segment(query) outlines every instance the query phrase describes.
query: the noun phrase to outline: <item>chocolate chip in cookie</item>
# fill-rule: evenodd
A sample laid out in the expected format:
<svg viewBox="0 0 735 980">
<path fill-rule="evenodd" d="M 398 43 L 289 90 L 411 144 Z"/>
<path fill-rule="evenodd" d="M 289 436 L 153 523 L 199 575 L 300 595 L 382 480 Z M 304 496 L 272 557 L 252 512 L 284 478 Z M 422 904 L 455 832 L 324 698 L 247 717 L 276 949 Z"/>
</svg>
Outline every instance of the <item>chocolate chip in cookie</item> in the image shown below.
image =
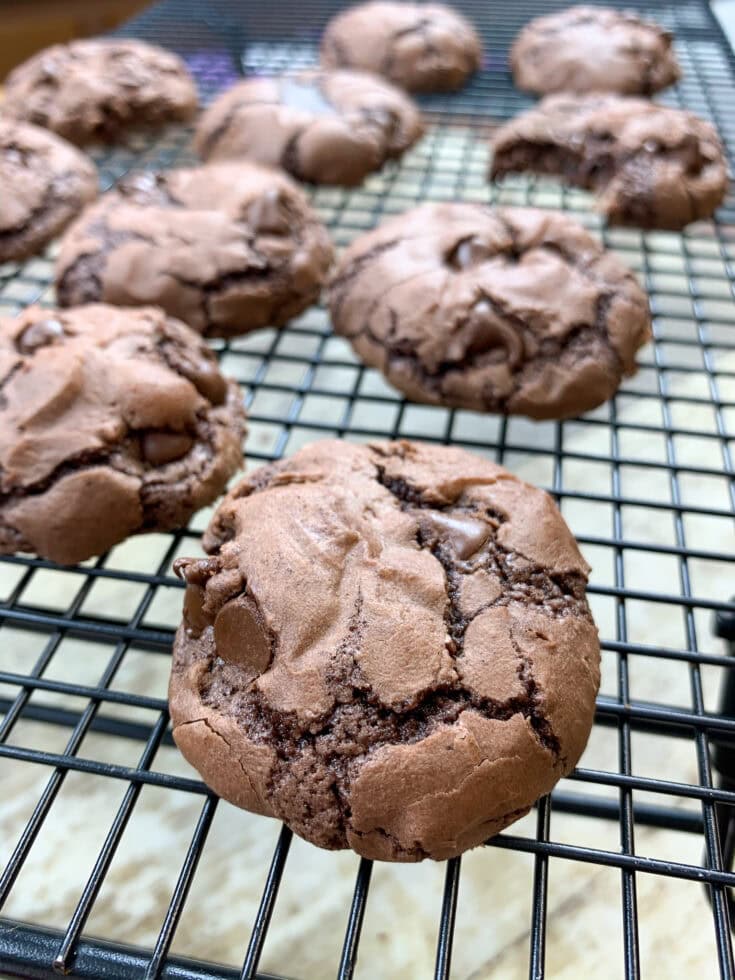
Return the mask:
<svg viewBox="0 0 735 980">
<path fill-rule="evenodd" d="M 489 177 L 494 180 L 516 171 L 556 175 L 573 185 L 599 193 L 598 206 L 611 224 L 679 230 L 691 222 L 710 217 L 726 195 L 728 184 L 727 165 L 718 135 L 710 123 L 687 111 L 663 106 L 641 99 L 599 95 L 584 96 L 561 95 L 545 97 L 538 105 L 516 117 L 495 132 L 492 139 L 493 155 Z"/>
<path fill-rule="evenodd" d="M 533 209 L 501 208 L 459 204 L 427 204 L 393 218 L 355 240 L 340 259 L 329 289 L 329 305 L 335 331 L 349 339 L 358 355 L 369 365 L 378 368 L 394 386 L 412 400 L 447 406 L 539 418 L 564 418 L 592 409 L 614 395 L 623 377 L 636 372 L 635 352 L 651 336 L 647 298 L 630 271 L 579 224 L 563 214 Z"/>
<path fill-rule="evenodd" d="M 282 168 L 297 178 L 308 182 L 349 186 L 359 184 L 370 173 L 381 168 L 386 161 L 400 157 L 423 134 L 423 124 L 418 110 L 408 96 L 384 80 L 363 72 L 311 70 L 292 75 L 254 78 L 237 83 L 218 97 L 203 115 L 197 126 L 195 144 L 198 154 L 207 161 L 250 159 L 262 164 Z"/>
<path fill-rule="evenodd" d="M 183 526 L 194 512 L 216 499 L 228 480 L 241 466 L 245 416 L 239 386 L 223 377 L 212 353 L 197 334 L 157 309 L 121 309 L 100 304 L 63 311 L 31 307 L 15 318 L 0 322 L 0 553 L 31 552 L 61 563 L 81 562 L 142 531 L 163 531 Z"/>
<path fill-rule="evenodd" d="M 207 336 L 234 336 L 265 326 L 280 326 L 317 300 L 334 254 L 329 236 L 299 188 L 282 174 L 245 162 L 152 173 L 132 174 L 81 215 L 63 238 L 56 268 L 57 298 L 62 307 L 101 301 L 125 306 L 155 304 Z"/>
</svg>

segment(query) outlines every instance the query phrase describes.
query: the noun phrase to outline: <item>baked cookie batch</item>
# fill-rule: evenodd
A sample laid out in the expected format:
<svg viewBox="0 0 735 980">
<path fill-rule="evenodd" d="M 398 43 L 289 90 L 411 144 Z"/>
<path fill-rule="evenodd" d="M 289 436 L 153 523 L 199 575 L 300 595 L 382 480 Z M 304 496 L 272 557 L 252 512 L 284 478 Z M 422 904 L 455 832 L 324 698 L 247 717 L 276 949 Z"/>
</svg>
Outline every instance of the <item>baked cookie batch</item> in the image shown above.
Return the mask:
<svg viewBox="0 0 735 980">
<path fill-rule="evenodd" d="M 30 552 L 60 564 L 85 561 L 138 532 L 176 529 L 218 498 L 241 465 L 246 422 L 239 385 L 223 376 L 206 340 L 285 324 L 325 294 L 334 330 L 409 399 L 436 405 L 543 419 L 571 418 L 611 399 L 652 333 L 647 298 L 631 271 L 571 217 L 558 212 L 463 203 L 423 204 L 358 237 L 340 257 L 297 181 L 353 187 L 407 150 L 424 134 L 425 122 L 408 92 L 447 92 L 459 89 L 482 63 L 481 43 L 471 24 L 446 5 L 376 1 L 338 13 L 323 31 L 320 69 L 242 80 L 216 98 L 195 123 L 194 146 L 202 166 L 129 175 L 98 199 L 95 167 L 77 146 L 117 138 L 130 127 L 192 120 L 198 108 L 197 90 L 181 59 L 140 41 L 83 40 L 44 50 L 9 75 L 0 112 L 0 262 L 24 260 L 66 229 L 55 266 L 57 310 L 32 307 L 0 324 L 0 553 Z M 185 583 L 184 615 L 174 646 L 170 701 L 174 739 L 211 788 L 238 806 L 283 820 L 307 841 L 383 860 L 446 859 L 482 842 L 517 819 L 577 764 L 590 732 L 599 680 L 600 645 L 585 594 L 589 569 L 552 498 L 493 463 L 460 449 L 400 442 L 355 445 L 327 440 L 248 474 L 220 503 L 202 540 L 207 558 L 177 560 L 175 570 Z M 577 6 L 527 24 L 511 48 L 510 63 L 518 87 L 544 97 L 537 105 L 494 131 L 490 180 L 516 172 L 546 173 L 595 193 L 608 223 L 674 229 L 712 215 L 727 193 L 727 168 L 720 140 L 708 121 L 646 99 L 680 78 L 670 34 L 632 13 Z"/>
</svg>

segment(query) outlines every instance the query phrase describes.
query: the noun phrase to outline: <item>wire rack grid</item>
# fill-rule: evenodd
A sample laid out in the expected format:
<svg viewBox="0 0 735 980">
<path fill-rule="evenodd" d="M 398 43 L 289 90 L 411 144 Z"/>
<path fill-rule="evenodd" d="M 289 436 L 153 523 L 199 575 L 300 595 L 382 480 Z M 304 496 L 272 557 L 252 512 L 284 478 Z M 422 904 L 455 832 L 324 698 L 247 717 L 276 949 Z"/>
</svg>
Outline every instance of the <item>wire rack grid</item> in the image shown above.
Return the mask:
<svg viewBox="0 0 735 980">
<path fill-rule="evenodd" d="M 274 460 L 323 435 L 359 440 L 399 436 L 460 444 L 501 462 L 553 492 L 594 568 L 589 593 L 603 643 L 603 680 L 593 734 L 581 767 L 529 816 L 483 848 L 441 866 L 387 867 L 310 848 L 273 824 L 220 804 L 172 748 L 165 694 L 168 657 L 182 599 L 170 565 L 177 555 L 196 554 L 207 511 L 178 533 L 132 539 L 99 559 L 66 569 L 24 555 L 0 560 L 0 965 L 7 975 L 29 977 L 186 978 L 451 976 L 476 978 L 544 975 L 669 976 L 696 969 L 703 976 L 735 977 L 730 926 L 731 853 L 718 829 L 735 810 L 735 783 L 713 773 L 709 750 L 717 745 L 723 759 L 735 740 L 735 719 L 717 709 L 732 662 L 712 633 L 713 614 L 725 633 L 732 626 L 735 402 L 735 209 L 730 197 L 716 217 L 677 234 L 605 229 L 588 195 L 524 176 L 492 188 L 486 183 L 487 138 L 494 127 L 530 103 L 513 88 L 505 63 L 508 45 L 525 20 L 563 4 L 526 0 L 510 6 L 470 0 L 460 4 L 484 35 L 485 66 L 465 91 L 421 99 L 432 125 L 418 147 L 355 190 L 313 188 L 311 198 L 340 247 L 385 217 L 428 199 L 528 204 L 569 210 L 636 269 L 650 294 L 655 340 L 641 357 L 641 369 L 609 404 L 575 421 L 540 424 L 407 404 L 331 333 L 324 309 L 312 309 L 283 331 L 266 330 L 216 346 L 224 369 L 241 381 L 250 413 L 249 462 Z M 339 3 L 317 0 L 265 4 L 164 0 L 121 30 L 172 47 L 185 56 L 206 99 L 243 73 L 276 71 L 314 62 L 320 30 Z M 661 101 L 690 108 L 716 124 L 733 160 L 735 61 L 705 2 L 651 2 L 641 8 L 674 31 L 684 80 Z M 174 127 L 157 136 L 135 134 L 122 146 L 93 150 L 104 189 L 132 167 L 156 168 L 192 162 L 189 131 Z M 31 301 L 51 302 L 53 249 L 25 264 L 0 266 L 0 313 L 14 313 Z"/>
</svg>

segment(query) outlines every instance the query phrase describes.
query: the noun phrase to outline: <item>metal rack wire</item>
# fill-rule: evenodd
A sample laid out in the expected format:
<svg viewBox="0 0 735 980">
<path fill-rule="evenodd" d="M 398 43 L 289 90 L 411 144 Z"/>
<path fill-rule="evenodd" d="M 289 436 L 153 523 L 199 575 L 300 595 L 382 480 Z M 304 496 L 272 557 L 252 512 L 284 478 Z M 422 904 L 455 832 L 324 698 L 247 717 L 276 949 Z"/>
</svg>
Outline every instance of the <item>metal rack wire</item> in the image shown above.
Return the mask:
<svg viewBox="0 0 735 980">
<path fill-rule="evenodd" d="M 218 346 L 223 366 L 243 384 L 250 411 L 249 460 L 272 460 L 323 434 L 356 439 L 399 436 L 458 442 L 534 477 L 554 494 L 595 567 L 589 592 L 601 629 L 608 680 L 598 700 L 595 735 L 614 748 L 611 765 L 597 764 L 592 748 L 577 771 L 538 806 L 533 819 L 493 839 L 481 857 L 491 863 L 502 849 L 530 855 L 533 863 L 527 945 L 528 976 L 543 977 L 546 970 L 550 876 L 571 861 L 613 869 L 620 877 L 623 976 L 641 976 L 639 881 L 647 874 L 709 892 L 716 968 L 722 977 L 734 977 L 729 896 L 735 881 L 726 832 L 735 802 L 735 771 L 717 784 L 709 749 L 719 746 L 718 767 L 729 768 L 735 718 L 716 709 L 717 689 L 733 677 L 730 658 L 711 637 L 710 619 L 717 614 L 720 635 L 732 638 L 735 619 L 733 561 L 735 398 L 735 204 L 730 197 L 714 222 L 701 222 L 679 235 L 605 229 L 584 194 L 524 177 L 490 189 L 485 182 L 486 138 L 493 127 L 529 103 L 511 84 L 504 61 L 509 42 L 526 19 L 564 4 L 525 0 L 511 6 L 468 0 L 460 4 L 483 33 L 486 66 L 463 93 L 422 99 L 432 125 L 420 147 L 357 190 L 317 188 L 311 196 L 339 245 L 389 215 L 427 198 L 501 201 L 569 209 L 637 269 L 650 294 L 656 338 L 638 373 L 610 404 L 574 422 L 535 424 L 409 405 L 357 362 L 345 344 L 331 336 L 325 310 L 313 309 L 282 332 L 265 331 Z M 0 561 L 0 794 L 7 764 L 44 773 L 32 808 L 2 845 L 8 860 L 0 877 L 0 908 L 9 907 L 25 866 L 53 816 L 69 773 L 89 774 L 124 790 L 88 873 L 64 928 L 0 918 L 0 972 L 23 977 L 197 978 L 265 977 L 258 970 L 288 861 L 292 835 L 284 827 L 277 839 L 253 923 L 243 923 L 244 963 L 236 969 L 171 953 L 218 802 L 195 776 L 159 763 L 171 740 L 165 698 L 118 683 L 132 656 L 159 672 L 169 652 L 181 594 L 170 570 L 175 555 L 194 552 L 206 514 L 185 531 L 132 543 L 73 570 L 21 555 Z M 275 70 L 313 62 L 320 29 L 339 3 L 332 0 L 241 4 L 234 1 L 163 0 L 121 31 L 166 44 L 185 55 L 206 99 L 242 72 Z M 148 786 L 201 801 L 152 949 L 92 938 L 86 928 L 141 794 Z M 649 2 L 638 6 L 674 31 L 685 78 L 661 100 L 692 109 L 716 123 L 732 161 L 735 150 L 735 60 L 704 0 Z M 188 131 L 173 128 L 157 138 L 134 135 L 125 146 L 94 151 L 104 188 L 132 167 L 164 167 L 191 160 Z M 12 313 L 32 301 L 51 302 L 52 252 L 21 265 L 0 266 L 0 313 Z M 371 862 L 358 862 L 336 970 L 341 979 L 355 973 L 372 878 Z M 461 861 L 447 862 L 436 936 L 435 977 L 449 978 L 461 882 Z M 696 759 L 683 779 L 638 770 L 637 740 L 642 734 L 657 738 L 666 753 L 686 744 Z M 702 862 L 642 854 L 637 843 L 644 828 L 661 828 L 701 845 Z M 640 663 L 662 678 L 685 670 L 684 695 L 635 694 Z M 66 650 L 72 642 L 82 651 L 104 651 L 95 680 L 78 680 Z M 135 749 L 122 763 L 94 753 L 92 734 Z M 566 813 L 584 819 L 589 834 L 564 839 L 555 830 Z M 29 722 L 64 736 L 52 746 L 22 737 Z M 14 643 L 32 636 L 33 656 L 14 653 Z M 606 846 L 602 827 L 618 827 L 616 845 Z M 359 962 L 365 976 L 381 975 L 380 964 Z"/>
</svg>

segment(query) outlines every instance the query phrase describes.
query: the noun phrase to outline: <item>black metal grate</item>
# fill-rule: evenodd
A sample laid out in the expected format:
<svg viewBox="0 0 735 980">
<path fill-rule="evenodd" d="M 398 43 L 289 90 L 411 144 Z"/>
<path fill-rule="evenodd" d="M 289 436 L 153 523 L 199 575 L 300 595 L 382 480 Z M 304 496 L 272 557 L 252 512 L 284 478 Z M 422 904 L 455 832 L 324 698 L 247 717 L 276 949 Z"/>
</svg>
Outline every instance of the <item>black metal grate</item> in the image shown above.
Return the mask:
<svg viewBox="0 0 735 980">
<path fill-rule="evenodd" d="M 735 202 L 730 197 L 714 222 L 694 224 L 681 235 L 605 229 L 586 195 L 545 180 L 518 178 L 492 188 L 486 184 L 487 134 L 530 102 L 512 87 L 505 65 L 506 47 L 526 19 L 564 4 L 526 0 L 510 5 L 468 0 L 460 4 L 483 32 L 486 68 L 458 95 L 422 99 L 433 123 L 427 136 L 405 159 L 354 190 L 316 188 L 311 197 L 340 246 L 379 220 L 429 198 L 532 204 L 571 210 L 637 269 L 651 297 L 656 341 L 642 356 L 642 368 L 611 403 L 576 421 L 538 424 L 411 405 L 400 399 L 331 332 L 324 309 L 310 310 L 284 332 L 266 330 L 218 346 L 223 366 L 243 384 L 250 410 L 249 461 L 272 460 L 326 434 L 355 439 L 396 436 L 456 442 L 500 461 L 553 492 L 594 567 L 589 596 L 603 636 L 603 683 L 593 735 L 582 766 L 527 818 L 474 853 L 446 864 L 433 935 L 411 933 L 416 949 L 390 968 L 377 954 L 408 940 L 408 906 L 421 904 L 415 868 L 372 869 L 370 862 L 318 852 L 318 877 L 303 878 L 294 863 L 313 859 L 305 844 L 288 862 L 291 834 L 282 829 L 269 856 L 275 825 L 232 810 L 220 881 L 223 906 L 239 900 L 225 869 L 236 863 L 245 877 L 262 876 L 260 907 L 243 906 L 235 958 L 214 922 L 198 918 L 195 873 L 214 845 L 213 820 L 224 810 L 172 749 L 165 698 L 167 658 L 182 596 L 170 570 L 174 556 L 195 553 L 206 513 L 183 532 L 135 539 L 74 570 L 22 556 L 0 561 L 0 827 L 0 908 L 0 971 L 19 976 L 230 978 L 259 976 L 260 959 L 290 976 L 325 975 L 305 954 L 310 934 L 296 918 L 323 894 L 349 895 L 333 938 L 333 969 L 341 977 L 449 975 L 453 946 L 467 977 L 556 975 L 578 946 L 577 975 L 617 976 L 734 975 L 728 894 L 735 881 L 716 828 L 735 806 L 733 779 L 716 788 L 709 747 L 733 745 L 735 719 L 717 711 L 717 694 L 732 665 L 712 635 L 711 616 L 732 624 L 735 429 Z M 313 61 L 320 29 L 339 3 L 326 0 L 260 2 L 165 0 L 123 29 L 181 51 L 207 98 L 243 71 L 279 70 Z M 640 5 L 675 32 L 684 80 L 661 101 L 690 108 L 717 124 L 732 159 L 735 154 L 735 61 L 705 2 Z M 145 907 L 141 831 L 125 833 L 147 804 L 147 819 L 175 820 L 174 798 L 192 819 L 188 847 L 156 851 L 154 862 L 170 872 L 161 914 L 134 930 L 100 934 L 98 911 L 118 893 Z M 125 146 L 95 152 L 104 188 L 131 167 L 163 167 L 192 160 L 188 131 L 173 128 L 156 139 L 134 135 Z M 52 250 L 20 266 L 0 265 L 0 313 L 13 313 L 31 301 L 51 302 Z M 650 940 L 655 909 L 684 908 L 682 944 L 665 949 Z M 292 874 L 298 886 L 282 916 L 307 936 L 297 952 L 278 951 L 272 933 Z M 365 945 L 363 919 L 387 899 L 381 883 L 387 873 L 406 897 Z M 69 823 L 65 788 L 81 777 L 112 794 L 101 816 L 90 788 L 88 812 L 74 796 L 76 820 Z M 616 876 L 602 903 L 595 906 L 596 878 L 586 878 L 582 898 L 565 891 L 572 872 L 586 864 Z M 596 931 L 612 933 L 618 956 L 593 966 Z M 462 888 L 486 909 L 485 931 L 471 933 Z M 503 919 L 505 900 L 523 872 L 524 914 Z M 129 891 L 122 876 L 108 882 L 125 848 L 138 872 Z M 575 940 L 586 901 L 598 912 L 615 911 Z M 81 844 L 87 860 L 70 864 L 64 852 Z M 60 843 L 51 831 L 62 813 L 68 826 Z M 492 926 L 496 919 L 515 942 L 501 943 Z M 423 880 L 436 883 L 437 867 L 422 867 Z M 215 961 L 196 963 L 176 950 Z"/>
</svg>

